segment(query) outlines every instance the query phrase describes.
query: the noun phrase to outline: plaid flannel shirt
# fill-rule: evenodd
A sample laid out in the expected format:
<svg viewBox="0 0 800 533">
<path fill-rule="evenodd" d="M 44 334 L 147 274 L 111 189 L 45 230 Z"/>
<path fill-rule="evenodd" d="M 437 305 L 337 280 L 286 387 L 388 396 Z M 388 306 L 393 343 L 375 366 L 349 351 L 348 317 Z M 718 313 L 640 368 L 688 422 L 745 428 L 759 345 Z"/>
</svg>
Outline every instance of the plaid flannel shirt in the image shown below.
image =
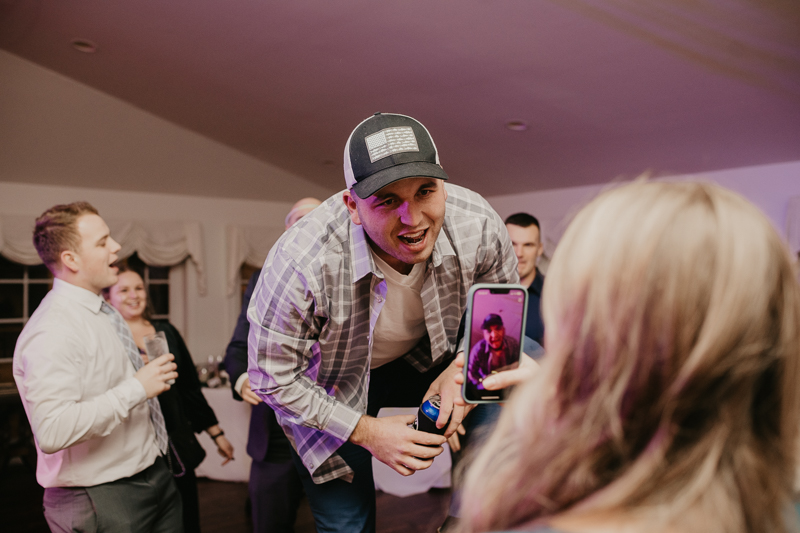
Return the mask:
<svg viewBox="0 0 800 533">
<path fill-rule="evenodd" d="M 363 228 L 353 224 L 339 192 L 284 233 L 271 250 L 249 304 L 249 376 L 251 388 L 275 410 L 278 419 L 316 484 L 339 478 L 350 481 L 354 472 L 335 452 L 351 434 L 367 407 L 373 329 L 388 291 L 382 274 L 374 263 Z M 427 264 L 421 291 L 427 334 L 404 358 L 422 373 L 457 351 L 457 335 L 469 288 L 476 283 L 518 283 L 517 260 L 504 224 L 492 207 L 478 194 L 458 186 L 445 184 L 448 195 L 444 223 Z"/>
</svg>

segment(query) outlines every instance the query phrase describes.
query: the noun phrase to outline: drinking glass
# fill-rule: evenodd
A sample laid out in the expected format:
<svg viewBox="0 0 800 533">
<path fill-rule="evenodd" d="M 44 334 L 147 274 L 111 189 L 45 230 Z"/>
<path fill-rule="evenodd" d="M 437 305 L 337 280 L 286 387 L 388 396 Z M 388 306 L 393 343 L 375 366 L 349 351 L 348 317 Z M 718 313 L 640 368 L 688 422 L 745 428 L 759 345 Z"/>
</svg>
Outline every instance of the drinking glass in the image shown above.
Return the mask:
<svg viewBox="0 0 800 533">
<path fill-rule="evenodd" d="M 158 331 L 152 335 L 148 335 L 143 338 L 145 344 L 145 348 L 149 361 L 151 361 L 160 356 L 169 353 L 169 349 L 164 331 Z M 171 385 L 175 384 L 175 379 L 171 379 L 166 382 Z"/>
</svg>

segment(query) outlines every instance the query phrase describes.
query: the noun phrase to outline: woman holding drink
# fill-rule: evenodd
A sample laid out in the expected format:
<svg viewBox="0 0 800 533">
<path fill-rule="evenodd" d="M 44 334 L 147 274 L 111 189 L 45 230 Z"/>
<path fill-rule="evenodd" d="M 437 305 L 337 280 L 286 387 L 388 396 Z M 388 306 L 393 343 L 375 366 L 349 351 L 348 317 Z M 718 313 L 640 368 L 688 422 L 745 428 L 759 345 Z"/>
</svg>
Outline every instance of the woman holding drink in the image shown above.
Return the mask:
<svg viewBox="0 0 800 533">
<path fill-rule="evenodd" d="M 233 459 L 233 448 L 218 424 L 216 416 L 204 397 L 193 361 L 183 339 L 175 327 L 165 320 L 151 320 L 146 291 L 141 276 L 124 264 L 119 264 L 118 282 L 103 292 L 106 300 L 119 311 L 128 324 L 144 361 L 148 363 L 147 345 L 152 343 L 152 336 L 160 332 L 165 337 L 169 353 L 174 354 L 178 376 L 171 388 L 158 397 L 170 438 L 169 464 L 182 498 L 185 533 L 199 533 L 199 507 L 196 478 L 194 470 L 202 460 L 205 454 L 194 434 L 205 430 L 217 445 L 219 454 L 225 458 L 224 464 Z"/>
</svg>

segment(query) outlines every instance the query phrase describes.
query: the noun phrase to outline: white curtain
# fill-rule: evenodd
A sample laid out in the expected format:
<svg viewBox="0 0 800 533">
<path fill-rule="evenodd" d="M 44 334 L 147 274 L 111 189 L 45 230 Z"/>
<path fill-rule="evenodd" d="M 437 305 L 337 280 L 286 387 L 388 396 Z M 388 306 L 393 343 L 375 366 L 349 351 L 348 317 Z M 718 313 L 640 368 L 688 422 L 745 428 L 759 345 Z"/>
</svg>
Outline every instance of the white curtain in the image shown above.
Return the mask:
<svg viewBox="0 0 800 533">
<path fill-rule="evenodd" d="M 792 252 L 796 253 L 800 252 L 800 195 L 789 199 L 786 218 L 786 232 L 788 243 Z"/>
<path fill-rule="evenodd" d="M 204 253 L 201 225 L 196 222 L 164 221 L 138 221 L 105 219 L 110 228 L 112 237 L 122 246 L 118 256 L 124 259 L 136 252 L 145 263 L 154 266 L 173 266 L 181 263 L 188 258 L 194 263 L 197 273 L 198 294 L 206 295 L 207 283 L 204 265 Z M 32 236 L 36 217 L 27 215 L 0 215 L 0 254 L 13 261 L 27 265 L 36 265 L 42 263 L 33 245 Z"/>
<path fill-rule="evenodd" d="M 227 283 L 227 295 L 231 296 L 235 294 L 239 286 L 240 268 L 244 263 L 255 267 L 261 267 L 272 247 L 284 231 L 284 227 L 250 226 L 242 226 L 236 225 L 227 227 L 226 233 L 228 262 L 227 267 L 228 278 Z"/>
</svg>

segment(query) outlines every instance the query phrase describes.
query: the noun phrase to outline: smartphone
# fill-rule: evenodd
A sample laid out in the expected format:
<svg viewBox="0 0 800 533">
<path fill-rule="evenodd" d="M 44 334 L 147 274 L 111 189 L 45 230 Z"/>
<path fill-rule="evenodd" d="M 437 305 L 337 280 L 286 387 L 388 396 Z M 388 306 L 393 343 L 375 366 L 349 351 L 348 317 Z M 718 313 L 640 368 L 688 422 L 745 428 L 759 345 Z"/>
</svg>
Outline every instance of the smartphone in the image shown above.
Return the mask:
<svg viewBox="0 0 800 533">
<path fill-rule="evenodd" d="M 504 402 L 510 391 L 506 390 L 485 390 L 482 383 L 485 378 L 493 374 L 518 367 L 524 336 L 528 294 L 527 289 L 520 285 L 508 284 L 475 284 L 468 293 L 464 335 L 465 347 L 464 381 L 461 394 L 467 403 L 483 403 Z"/>
</svg>

